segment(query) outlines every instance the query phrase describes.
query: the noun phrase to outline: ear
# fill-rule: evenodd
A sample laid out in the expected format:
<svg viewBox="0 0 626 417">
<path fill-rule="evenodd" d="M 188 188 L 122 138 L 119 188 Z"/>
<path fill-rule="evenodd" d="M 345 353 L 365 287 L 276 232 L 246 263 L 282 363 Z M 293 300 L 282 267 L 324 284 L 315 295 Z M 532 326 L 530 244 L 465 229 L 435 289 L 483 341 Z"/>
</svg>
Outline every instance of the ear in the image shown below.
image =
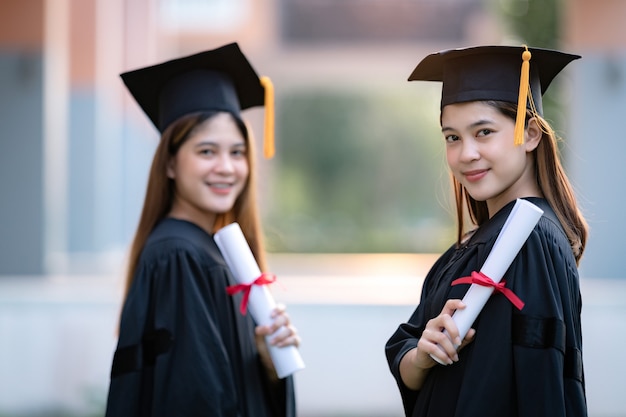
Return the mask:
<svg viewBox="0 0 626 417">
<path fill-rule="evenodd" d="M 527 128 L 525 130 L 525 139 L 524 144 L 526 152 L 531 152 L 535 150 L 539 144 L 543 136 L 543 132 L 538 123 L 536 118 L 532 117 L 534 118 L 529 119 Z"/>
<path fill-rule="evenodd" d="M 174 157 L 170 157 L 167 163 L 166 172 L 167 177 L 171 179 L 175 179 L 175 172 L 176 162 Z"/>
</svg>

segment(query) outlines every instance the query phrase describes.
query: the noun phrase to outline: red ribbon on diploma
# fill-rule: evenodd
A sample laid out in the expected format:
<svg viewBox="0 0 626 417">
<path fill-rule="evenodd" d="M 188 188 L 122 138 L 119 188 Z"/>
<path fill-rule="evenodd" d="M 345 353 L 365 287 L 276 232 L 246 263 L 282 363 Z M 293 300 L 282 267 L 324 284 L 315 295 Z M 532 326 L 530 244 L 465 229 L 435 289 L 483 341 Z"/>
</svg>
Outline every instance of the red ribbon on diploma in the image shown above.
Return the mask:
<svg viewBox="0 0 626 417">
<path fill-rule="evenodd" d="M 511 290 L 505 287 L 505 282 L 503 281 L 497 283 L 481 272 L 473 271 L 470 276 L 459 278 L 455 280 L 450 284 L 453 286 L 459 284 L 476 284 L 487 287 L 493 287 L 495 291 L 501 293 L 520 311 L 524 306 L 524 302 Z"/>
<path fill-rule="evenodd" d="M 258 285 L 258 286 L 270 284 L 276 281 L 275 275 L 267 273 L 263 273 L 257 278 L 252 282 L 245 284 L 238 284 L 229 286 L 225 289 L 229 295 L 233 295 L 237 293 L 242 291 L 244 292 L 241 304 L 240 305 L 240 312 L 244 315 L 246 315 L 247 307 L 250 294 L 253 285 Z"/>
</svg>

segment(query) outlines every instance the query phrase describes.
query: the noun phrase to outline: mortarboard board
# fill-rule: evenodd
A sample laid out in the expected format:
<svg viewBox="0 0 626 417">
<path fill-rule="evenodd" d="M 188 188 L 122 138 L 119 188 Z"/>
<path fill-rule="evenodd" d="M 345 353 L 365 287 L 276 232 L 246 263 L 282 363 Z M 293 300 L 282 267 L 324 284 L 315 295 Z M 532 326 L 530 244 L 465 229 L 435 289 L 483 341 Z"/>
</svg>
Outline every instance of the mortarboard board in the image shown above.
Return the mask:
<svg viewBox="0 0 626 417">
<path fill-rule="evenodd" d="M 523 143 L 523 136 L 520 131 L 523 127 L 524 112 L 520 108 L 528 107 L 539 115 L 543 115 L 542 96 L 556 75 L 568 64 L 581 56 L 553 50 L 510 46 L 478 46 L 467 48 L 446 50 L 429 55 L 420 62 L 410 75 L 408 80 L 439 81 L 443 83 L 442 91 L 441 108 L 449 104 L 481 100 L 491 100 L 504 101 L 518 104 L 518 119 L 516 123 L 516 143 Z"/>
<path fill-rule="evenodd" d="M 128 89 L 142 109 L 161 133 L 173 122 L 183 115 L 203 111 L 217 111 L 230 113 L 242 124 L 241 111 L 254 106 L 265 106 L 265 122 L 264 155 L 269 158 L 274 154 L 273 135 L 274 124 L 273 87 L 268 77 L 259 77 L 236 43 L 232 43 L 222 47 L 120 74 L 122 79 Z"/>
</svg>

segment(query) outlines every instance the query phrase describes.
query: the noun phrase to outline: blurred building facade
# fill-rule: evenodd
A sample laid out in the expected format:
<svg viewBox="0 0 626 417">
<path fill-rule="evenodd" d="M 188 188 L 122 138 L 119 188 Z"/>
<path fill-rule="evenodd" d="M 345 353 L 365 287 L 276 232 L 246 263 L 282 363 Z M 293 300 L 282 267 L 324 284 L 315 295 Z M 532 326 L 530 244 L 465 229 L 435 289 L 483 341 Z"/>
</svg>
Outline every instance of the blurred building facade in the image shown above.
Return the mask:
<svg viewBox="0 0 626 417">
<path fill-rule="evenodd" d="M 274 78 L 278 94 L 306 86 L 369 88 L 374 85 L 382 90 L 404 88 L 407 73 L 426 52 L 462 45 L 506 42 L 506 35 L 489 10 L 490 3 L 480 0 L 451 0 L 440 2 L 395 0 L 381 1 L 228 0 L 2 0 L 0 7 L 3 24 L 0 30 L 1 85 L 0 113 L 5 129 L 1 162 L 0 191 L 5 197 L 0 214 L 0 275 L 107 271 L 120 260 L 134 229 L 143 198 L 145 180 L 158 134 L 124 90 L 118 73 L 237 40 L 260 72 Z M 626 230 L 626 222 L 618 214 L 624 197 L 608 188 L 615 178 L 608 178 L 608 170 L 597 170 L 597 164 L 618 166 L 624 140 L 603 146 L 609 127 L 624 107 L 625 51 L 617 18 L 626 6 L 621 0 L 589 1 L 578 0 L 565 3 L 564 48 L 585 55 L 571 72 L 573 78 L 564 89 L 571 113 L 566 130 L 566 158 L 593 230 L 584 266 L 589 276 L 612 277 L 621 274 L 617 263 L 620 238 Z M 253 128 L 261 118 L 252 111 Z"/>
<path fill-rule="evenodd" d="M 361 84 L 400 84 L 419 55 L 452 44 L 481 42 L 497 37 L 490 23 L 482 33 L 471 32 L 477 20 L 490 21 L 478 0 L 441 2 L 370 2 L 365 9 L 360 1 L 314 2 L 279 0 L 196 1 L 192 0 L 4 0 L 0 5 L 4 24 L 0 37 L 3 70 L 2 119 L 8 128 L 5 139 L 9 144 L 3 158 L 2 192 L 9 197 L 0 216 L 3 241 L 0 263 L 2 274 L 72 273 L 106 271 L 121 258 L 134 229 L 143 198 L 145 180 L 158 134 L 125 91 L 118 76 L 121 72 L 237 40 L 259 70 L 273 77 L 280 93 L 285 88 L 323 84 L 327 87 Z M 434 25 L 436 15 L 450 16 L 451 25 Z M 258 123 L 253 112 L 252 124 Z"/>
<path fill-rule="evenodd" d="M 477 0 L 436 3 L 374 2 L 364 9 L 359 1 L 315 2 L 278 0 L 248 1 L 138 0 L 134 1 L 62 0 L 4 0 L 1 5 L 3 19 L 14 23 L 0 31 L 0 43 L 3 47 L 3 119 L 9 127 L 6 138 L 22 137 L 6 149 L 2 187 L 4 194 L 14 196 L 3 207 L 1 226 L 4 231 L 1 274 L 33 274 L 93 271 L 107 268 L 107 262 L 125 249 L 135 227 L 152 152 L 157 140 L 157 133 L 125 91 L 118 76 L 123 71 L 211 48 L 237 40 L 261 72 L 271 75 L 281 92 L 283 88 L 321 84 L 340 87 L 357 83 L 399 84 L 420 54 L 452 44 L 486 41 L 495 33 L 473 34 L 471 23 L 482 16 L 485 23 L 489 21 Z M 433 15 L 451 15 L 454 25 L 433 25 Z M 251 115 L 253 126 L 258 117 Z"/>
</svg>

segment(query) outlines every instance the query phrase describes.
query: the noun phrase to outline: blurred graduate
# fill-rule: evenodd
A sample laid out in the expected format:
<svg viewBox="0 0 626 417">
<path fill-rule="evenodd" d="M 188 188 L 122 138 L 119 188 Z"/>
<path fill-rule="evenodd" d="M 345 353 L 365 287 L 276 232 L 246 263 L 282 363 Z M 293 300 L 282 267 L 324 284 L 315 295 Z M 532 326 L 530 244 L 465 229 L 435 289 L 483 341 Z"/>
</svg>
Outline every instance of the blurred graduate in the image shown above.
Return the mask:
<svg viewBox="0 0 626 417">
<path fill-rule="evenodd" d="M 387 361 L 400 390 L 406 416 L 461 417 L 475 416 L 526 417 L 587 416 L 582 354 L 581 301 L 577 268 L 586 244 L 587 225 L 578 208 L 572 188 L 559 160 L 556 134 L 543 117 L 542 96 L 556 75 L 578 56 L 556 51 L 524 47 L 482 46 L 440 52 L 429 55 L 418 64 L 408 80 L 442 81 L 441 116 L 442 139 L 454 189 L 458 230 L 457 241 L 437 261 L 425 278 L 419 304 L 407 323 L 401 324 L 386 344 Z M 478 275 L 517 199 L 526 199 L 545 212 L 500 282 L 504 284 L 491 296 L 467 335 L 461 335 L 451 315 L 457 310 L 466 308 L 462 300 L 471 283 L 495 287 L 490 278 Z"/>
<path fill-rule="evenodd" d="M 273 322 L 271 326 L 257 326 L 250 315 L 240 312 L 241 292 L 230 296 L 225 289 L 236 284 L 213 238 L 213 234 L 227 224 L 238 222 L 262 272 L 266 267 L 255 189 L 254 142 L 249 126 L 242 120 L 241 111 L 254 106 L 266 106 L 265 156 L 273 155 L 273 88 L 269 79 L 259 76 L 234 42 L 216 49 L 124 73 L 121 77 L 131 94 L 161 134 L 149 176 L 144 205 L 130 252 L 125 298 L 121 315 L 118 345 L 113 359 L 106 415 L 112 417 L 135 416 L 181 416 L 294 417 L 296 410 L 292 376 L 278 378 L 267 350 L 265 336 L 272 335 L 269 343 L 279 346 L 299 345 L 301 339 L 282 305 L 272 312 Z"/>
</svg>

